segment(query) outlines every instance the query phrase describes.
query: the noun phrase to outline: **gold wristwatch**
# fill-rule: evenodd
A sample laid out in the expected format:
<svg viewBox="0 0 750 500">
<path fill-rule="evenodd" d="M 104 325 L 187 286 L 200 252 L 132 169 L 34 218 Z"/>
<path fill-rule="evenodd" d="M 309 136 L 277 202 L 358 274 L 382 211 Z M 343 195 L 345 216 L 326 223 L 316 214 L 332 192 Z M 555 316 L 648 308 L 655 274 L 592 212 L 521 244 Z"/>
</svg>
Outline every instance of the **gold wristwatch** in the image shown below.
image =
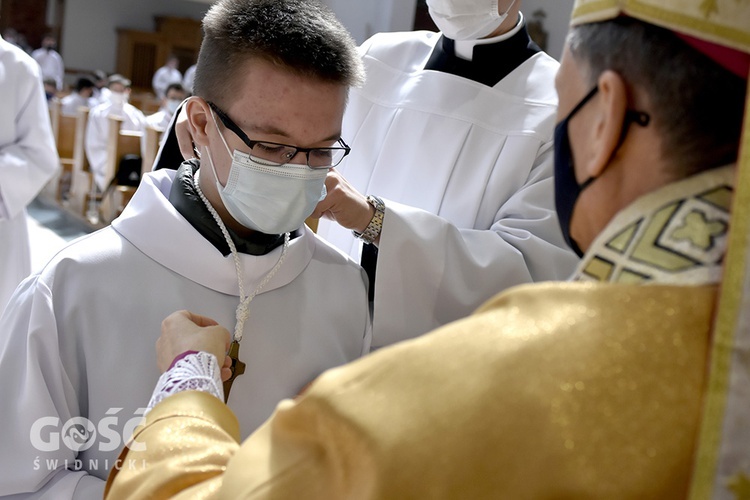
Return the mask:
<svg viewBox="0 0 750 500">
<path fill-rule="evenodd" d="M 378 196 L 368 195 L 367 200 L 375 209 L 375 213 L 367 226 L 363 232 L 352 231 L 354 235 L 366 243 L 371 244 L 377 239 L 381 232 L 384 218 L 385 204 Z"/>
</svg>

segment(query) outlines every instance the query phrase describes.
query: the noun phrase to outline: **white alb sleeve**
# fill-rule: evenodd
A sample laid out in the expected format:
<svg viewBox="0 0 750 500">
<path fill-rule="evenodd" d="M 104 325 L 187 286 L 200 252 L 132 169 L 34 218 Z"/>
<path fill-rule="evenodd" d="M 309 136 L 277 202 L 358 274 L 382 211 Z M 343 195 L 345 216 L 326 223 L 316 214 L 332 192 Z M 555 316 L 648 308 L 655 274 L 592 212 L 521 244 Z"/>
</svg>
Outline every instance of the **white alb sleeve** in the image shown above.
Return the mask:
<svg viewBox="0 0 750 500">
<path fill-rule="evenodd" d="M 176 363 L 160 377 L 147 407 L 147 412 L 164 399 L 179 392 L 190 390 L 195 390 L 209 393 L 224 401 L 223 384 L 221 378 L 221 369 L 215 356 L 206 352 L 190 353 Z"/>
</svg>

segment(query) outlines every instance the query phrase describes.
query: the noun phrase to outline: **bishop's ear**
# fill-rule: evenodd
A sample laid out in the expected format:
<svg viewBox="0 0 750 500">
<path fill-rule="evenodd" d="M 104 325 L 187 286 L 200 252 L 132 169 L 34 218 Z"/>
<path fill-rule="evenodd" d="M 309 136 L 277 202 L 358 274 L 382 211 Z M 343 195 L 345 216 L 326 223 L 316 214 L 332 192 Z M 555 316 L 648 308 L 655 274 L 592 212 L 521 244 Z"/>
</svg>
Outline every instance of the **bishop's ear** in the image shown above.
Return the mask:
<svg viewBox="0 0 750 500">
<path fill-rule="evenodd" d="M 208 145 L 208 128 L 211 121 L 210 108 L 207 102 L 203 99 L 197 96 L 193 96 L 187 99 L 182 111 L 186 116 L 185 122 L 187 126 L 180 127 L 180 118 L 178 117 L 176 128 L 176 133 L 180 142 L 186 139 L 180 136 L 185 132 L 189 133 L 188 141 L 192 140 L 192 142 L 199 146 L 204 146 Z M 183 129 L 181 134 L 181 128 Z"/>
<path fill-rule="evenodd" d="M 595 118 L 592 142 L 592 152 L 584 166 L 587 176 L 593 178 L 599 177 L 608 166 L 619 145 L 623 129 L 628 102 L 627 93 L 627 86 L 623 78 L 615 71 L 607 70 L 602 73 L 598 80 L 599 97 L 596 101 L 598 106 Z"/>
</svg>

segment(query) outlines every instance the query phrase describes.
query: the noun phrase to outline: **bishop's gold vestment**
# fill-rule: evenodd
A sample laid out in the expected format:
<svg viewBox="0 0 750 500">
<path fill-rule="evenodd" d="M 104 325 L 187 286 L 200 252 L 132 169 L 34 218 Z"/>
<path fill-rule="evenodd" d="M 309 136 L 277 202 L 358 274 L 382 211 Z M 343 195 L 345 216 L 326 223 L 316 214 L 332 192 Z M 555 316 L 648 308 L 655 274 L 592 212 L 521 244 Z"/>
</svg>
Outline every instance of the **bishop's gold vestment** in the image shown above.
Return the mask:
<svg viewBox="0 0 750 500">
<path fill-rule="evenodd" d="M 221 401 L 204 393 L 180 393 L 157 406 L 134 437 L 147 449 L 125 453 L 119 474 L 110 476 L 109 498 L 167 497 L 181 491 L 181 498 L 362 499 L 606 498 L 611 499 L 685 498 L 689 491 L 708 368 L 713 315 L 729 217 L 732 168 L 722 168 L 676 183 L 641 199 L 616 217 L 583 258 L 576 282 L 527 285 L 501 293 L 469 318 L 446 326 L 429 335 L 382 350 L 346 366 L 325 372 L 302 399 L 282 402 L 271 419 L 240 446 L 236 422 Z"/>
</svg>

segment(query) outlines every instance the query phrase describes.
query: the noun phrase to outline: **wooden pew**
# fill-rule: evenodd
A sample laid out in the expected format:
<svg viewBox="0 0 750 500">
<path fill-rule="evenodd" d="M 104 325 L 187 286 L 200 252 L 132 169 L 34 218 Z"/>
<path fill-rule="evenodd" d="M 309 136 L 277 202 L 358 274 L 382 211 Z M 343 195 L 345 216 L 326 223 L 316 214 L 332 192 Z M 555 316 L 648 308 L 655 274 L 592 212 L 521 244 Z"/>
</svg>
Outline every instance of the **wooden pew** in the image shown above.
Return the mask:
<svg viewBox="0 0 750 500">
<path fill-rule="evenodd" d="M 52 100 L 48 105 L 50 124 L 54 140 L 57 143 L 59 131 L 59 121 L 61 110 L 59 100 Z M 58 169 L 53 178 L 49 180 L 43 189 L 41 194 L 50 199 L 56 201 L 60 201 L 58 196 L 60 189 L 59 188 L 62 176 L 61 169 Z"/>
<path fill-rule="evenodd" d="M 159 110 L 161 106 L 161 100 L 156 97 L 153 93 L 147 92 L 131 92 L 129 103 L 139 109 L 146 115 L 152 114 Z"/>
<path fill-rule="evenodd" d="M 57 101 L 53 101 L 49 107 L 50 121 L 53 135 L 56 139 L 59 129 L 59 117 L 61 114 L 61 103 L 58 99 Z"/>
<path fill-rule="evenodd" d="M 63 203 L 68 199 L 72 184 L 73 173 L 75 162 L 75 148 L 77 124 L 77 115 L 72 115 L 60 114 L 58 120 L 58 132 L 56 138 L 57 148 L 60 159 L 61 169 L 56 196 L 58 203 Z"/>
<path fill-rule="evenodd" d="M 161 140 L 164 130 L 150 126 L 147 126 L 145 131 L 143 148 L 142 149 L 142 163 L 141 178 L 146 173 L 152 170 L 155 159 L 158 152 Z"/>
<path fill-rule="evenodd" d="M 72 115 L 60 114 L 58 121 L 59 125 L 56 140 L 58 153 L 62 162 L 68 163 L 72 166 L 74 157 L 76 133 L 76 115 Z"/>
<path fill-rule="evenodd" d="M 86 128 L 88 121 L 89 109 L 85 107 L 80 107 L 75 117 L 75 126 L 72 171 L 70 190 L 64 205 L 70 212 L 79 217 L 84 215 L 88 200 L 88 195 L 91 189 L 92 179 L 84 148 Z"/>
<path fill-rule="evenodd" d="M 61 111 L 61 104 L 59 100 L 54 100 L 50 106 L 50 117 L 52 129 L 60 162 L 60 168 L 53 179 L 48 183 L 44 190 L 45 195 L 49 198 L 60 204 L 64 204 L 68 196 L 71 186 L 74 161 L 74 157 L 76 126 L 76 120 L 75 116 L 64 115 Z"/>
</svg>

